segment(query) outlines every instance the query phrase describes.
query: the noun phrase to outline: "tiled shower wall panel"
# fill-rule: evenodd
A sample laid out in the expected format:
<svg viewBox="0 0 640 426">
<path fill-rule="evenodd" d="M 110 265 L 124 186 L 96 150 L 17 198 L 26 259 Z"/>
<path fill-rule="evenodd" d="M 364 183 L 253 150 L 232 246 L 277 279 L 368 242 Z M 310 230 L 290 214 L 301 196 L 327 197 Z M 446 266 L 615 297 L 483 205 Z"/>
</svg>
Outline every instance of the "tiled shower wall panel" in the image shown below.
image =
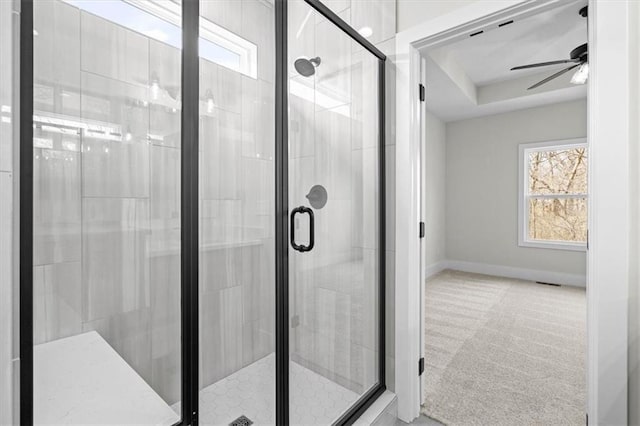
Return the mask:
<svg viewBox="0 0 640 426">
<path fill-rule="evenodd" d="M 203 117 L 200 137 L 201 155 L 201 252 L 200 313 L 201 385 L 205 387 L 235 372 L 274 351 L 275 343 L 275 256 L 274 228 L 275 190 L 274 182 L 275 92 L 274 80 L 275 52 L 275 33 L 271 30 L 275 17 L 272 2 L 256 0 L 242 1 L 226 0 L 222 1 L 201 1 L 201 15 L 257 45 L 258 59 L 257 79 L 205 62 L 201 62 L 201 87 L 202 97 L 211 86 L 217 106 L 215 114 Z"/>
<path fill-rule="evenodd" d="M 0 6 L 0 424 L 5 425 L 14 424 L 14 404 L 19 400 L 13 398 L 14 382 L 14 370 L 17 374 L 17 346 L 13 346 L 15 341 L 13 300 L 15 295 L 14 291 L 13 266 L 14 259 L 12 243 L 14 236 L 13 230 L 14 212 L 14 186 L 17 187 L 13 170 L 15 114 L 13 98 L 15 89 L 13 67 L 13 54 L 17 52 L 13 48 L 15 29 L 13 23 L 18 21 L 18 15 L 14 13 L 14 4 L 10 1 L 1 1 Z"/>
</svg>

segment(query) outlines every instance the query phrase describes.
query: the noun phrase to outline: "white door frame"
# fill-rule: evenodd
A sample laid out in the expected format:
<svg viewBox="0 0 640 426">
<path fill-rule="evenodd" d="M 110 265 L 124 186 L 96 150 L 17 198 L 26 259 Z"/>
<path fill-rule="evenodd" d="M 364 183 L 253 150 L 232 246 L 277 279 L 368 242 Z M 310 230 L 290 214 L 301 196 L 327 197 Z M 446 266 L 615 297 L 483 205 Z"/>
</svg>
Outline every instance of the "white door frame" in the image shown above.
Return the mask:
<svg viewBox="0 0 640 426">
<path fill-rule="evenodd" d="M 588 137 L 590 144 L 589 250 L 587 254 L 587 332 L 588 336 L 587 373 L 588 390 L 587 410 L 591 424 L 627 424 L 627 378 L 629 243 L 629 99 L 629 58 L 628 1 L 589 0 L 589 25 L 590 69 L 588 105 Z M 396 34 L 396 247 L 395 388 L 398 398 L 398 417 L 408 423 L 419 415 L 421 400 L 421 386 L 417 370 L 417 362 L 423 350 L 421 346 L 422 308 L 419 226 L 421 207 L 421 133 L 424 126 L 417 86 L 422 82 L 420 48 L 451 41 L 480 27 L 495 24 L 507 17 L 524 16 L 558 5 L 559 0 L 502 0 L 498 1 L 476 1 L 465 7 Z"/>
</svg>

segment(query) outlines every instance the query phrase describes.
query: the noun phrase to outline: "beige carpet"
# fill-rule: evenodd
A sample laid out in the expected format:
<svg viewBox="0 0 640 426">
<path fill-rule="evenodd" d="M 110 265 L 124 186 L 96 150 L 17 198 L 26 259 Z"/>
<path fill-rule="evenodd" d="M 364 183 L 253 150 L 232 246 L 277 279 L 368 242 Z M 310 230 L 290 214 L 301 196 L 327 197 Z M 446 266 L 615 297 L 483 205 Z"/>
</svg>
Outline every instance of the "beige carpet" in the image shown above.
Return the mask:
<svg viewBox="0 0 640 426">
<path fill-rule="evenodd" d="M 448 425 L 585 425 L 586 386 L 585 370 L 586 348 L 586 301 L 584 289 L 564 286 L 556 287 L 517 280 L 451 271 L 444 271 L 431 279 L 426 283 L 425 382 L 425 403 L 422 409 L 423 413 Z"/>
</svg>

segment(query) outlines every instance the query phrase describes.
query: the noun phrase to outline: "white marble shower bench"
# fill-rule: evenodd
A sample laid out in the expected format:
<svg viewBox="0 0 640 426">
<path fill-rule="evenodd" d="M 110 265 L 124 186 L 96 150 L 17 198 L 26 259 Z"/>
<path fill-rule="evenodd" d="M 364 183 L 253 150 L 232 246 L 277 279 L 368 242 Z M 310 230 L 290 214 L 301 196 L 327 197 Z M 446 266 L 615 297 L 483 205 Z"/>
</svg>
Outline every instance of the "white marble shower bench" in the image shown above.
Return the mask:
<svg viewBox="0 0 640 426">
<path fill-rule="evenodd" d="M 45 343 L 34 346 L 34 423 L 64 425 L 68 424 L 83 425 L 95 424 L 112 425 L 171 425 L 179 421 L 180 417 L 171 408 L 96 331 L 81 334 Z"/>
</svg>

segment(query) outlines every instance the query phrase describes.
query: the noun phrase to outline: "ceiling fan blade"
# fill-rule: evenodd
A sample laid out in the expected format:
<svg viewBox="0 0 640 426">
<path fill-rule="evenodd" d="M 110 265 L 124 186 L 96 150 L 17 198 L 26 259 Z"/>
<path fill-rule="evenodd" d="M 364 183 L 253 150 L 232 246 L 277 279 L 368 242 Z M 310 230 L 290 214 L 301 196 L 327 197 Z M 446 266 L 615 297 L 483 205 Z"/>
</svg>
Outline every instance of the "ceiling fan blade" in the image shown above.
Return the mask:
<svg viewBox="0 0 640 426">
<path fill-rule="evenodd" d="M 528 88 L 526 90 L 530 90 L 538 87 L 558 77 L 575 68 L 579 66 L 581 64 L 576 64 L 557 72 Z"/>
<path fill-rule="evenodd" d="M 554 65 L 579 62 L 579 58 L 578 60 L 569 59 L 567 60 L 562 60 L 546 62 L 531 64 L 511 68 L 512 71 L 515 70 L 525 69 L 539 67 Z"/>
</svg>

